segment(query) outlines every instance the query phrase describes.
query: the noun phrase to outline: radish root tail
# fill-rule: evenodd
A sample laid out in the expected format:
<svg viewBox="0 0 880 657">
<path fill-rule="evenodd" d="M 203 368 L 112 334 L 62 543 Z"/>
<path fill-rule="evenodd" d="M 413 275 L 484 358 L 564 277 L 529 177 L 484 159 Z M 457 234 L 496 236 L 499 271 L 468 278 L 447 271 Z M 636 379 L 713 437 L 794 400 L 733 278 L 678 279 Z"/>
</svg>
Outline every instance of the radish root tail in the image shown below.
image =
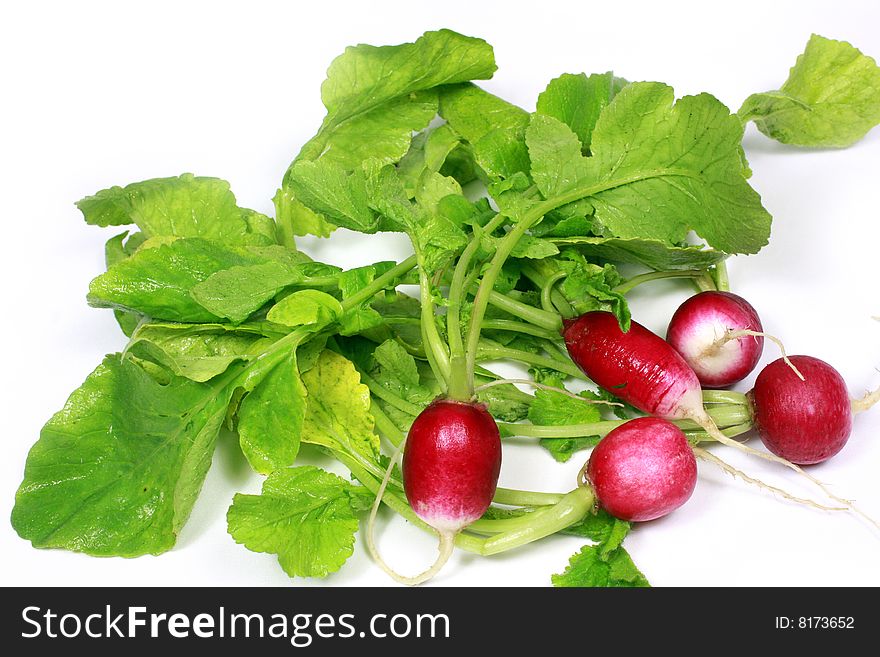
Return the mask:
<svg viewBox="0 0 880 657">
<path fill-rule="evenodd" d="M 849 507 L 833 507 L 824 505 L 809 499 L 801 498 L 795 496 L 781 489 L 766 483 L 747 474 L 731 465 L 706 449 L 696 447 L 692 449 L 697 457 L 717 465 L 721 470 L 735 478 L 741 479 L 747 483 L 751 484 L 780 496 L 790 501 L 817 509 L 829 511 L 848 511 Z"/>
<path fill-rule="evenodd" d="M 852 400 L 852 411 L 854 415 L 868 410 L 880 401 L 880 387 L 872 392 L 868 393 L 862 398 L 858 400 Z"/>
<path fill-rule="evenodd" d="M 801 381 L 805 381 L 805 377 L 793 363 L 789 358 L 783 343 L 780 339 L 772 335 L 762 332 L 745 329 L 739 330 L 729 330 L 719 344 L 723 344 L 730 340 L 737 339 L 743 337 L 763 337 L 773 342 L 779 349 L 782 355 L 783 360 L 788 366 L 798 377 Z"/>
<path fill-rule="evenodd" d="M 852 501 L 840 497 L 832 492 L 825 484 L 798 465 L 791 462 L 774 454 L 758 450 L 727 437 L 721 432 L 708 415 L 702 413 L 688 418 L 697 423 L 713 438 L 719 442 L 748 454 L 770 461 L 779 463 L 793 470 L 813 483 L 831 500 L 871 523 L 875 528 L 880 529 L 880 523 L 869 516 L 856 507 Z"/>
<path fill-rule="evenodd" d="M 391 457 L 371 508 L 367 527 L 366 540 L 368 549 L 373 559 L 387 575 L 399 583 L 410 586 L 415 586 L 427 581 L 436 575 L 448 561 L 454 550 L 455 533 L 438 531 L 439 540 L 438 557 L 430 567 L 418 575 L 412 576 L 405 576 L 398 573 L 386 563 L 380 554 L 374 540 L 374 527 L 377 514 L 395 464 L 398 460 L 407 440 L 403 439 L 400 443 Z"/>
</svg>

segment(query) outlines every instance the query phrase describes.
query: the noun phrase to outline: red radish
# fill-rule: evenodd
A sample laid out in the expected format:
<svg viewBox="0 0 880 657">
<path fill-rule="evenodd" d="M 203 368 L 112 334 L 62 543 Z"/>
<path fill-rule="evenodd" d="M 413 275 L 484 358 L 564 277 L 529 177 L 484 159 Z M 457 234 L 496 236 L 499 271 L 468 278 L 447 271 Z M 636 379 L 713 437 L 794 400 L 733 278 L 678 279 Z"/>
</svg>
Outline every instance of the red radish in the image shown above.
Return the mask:
<svg viewBox="0 0 880 657">
<path fill-rule="evenodd" d="M 586 476 L 593 488 L 600 505 L 612 515 L 623 520 L 634 521 L 648 521 L 664 516 L 681 506 L 690 498 L 696 485 L 697 471 L 695 456 L 683 432 L 670 422 L 658 418 L 645 417 L 632 420 L 610 432 L 593 450 L 586 468 Z"/>
<path fill-rule="evenodd" d="M 636 322 L 632 322 L 629 331 L 625 333 L 620 329 L 617 318 L 611 312 L 593 311 L 564 322 L 563 334 L 569 354 L 577 365 L 598 385 L 640 410 L 667 420 L 692 419 L 702 426 L 715 426 L 703 408 L 700 382 L 693 370 L 677 352 L 661 338 Z"/>
<path fill-rule="evenodd" d="M 690 297 L 675 312 L 670 322 L 667 333 L 667 341 L 693 369 L 704 387 L 723 388 L 742 380 L 755 368 L 762 354 L 764 341 L 762 324 L 753 306 L 740 296 L 728 292 L 706 291 Z"/>
<path fill-rule="evenodd" d="M 499 431 L 495 421 L 483 405 L 443 399 L 433 402 L 420 413 L 411 426 L 407 437 L 402 466 L 404 488 L 407 498 L 416 514 L 441 533 L 454 533 L 481 517 L 490 505 L 495 492 L 501 464 L 501 445 Z"/>
<path fill-rule="evenodd" d="M 452 554 L 456 534 L 483 515 L 489 507 L 494 496 L 500 471 L 502 454 L 499 429 L 494 419 L 483 404 L 445 399 L 438 399 L 427 406 L 415 419 L 404 442 L 399 446 L 387 469 L 371 511 L 367 535 L 368 548 L 379 565 L 396 581 L 410 585 L 416 585 L 428 580 L 438 572 Z M 422 573 L 412 577 L 402 576 L 389 567 L 379 555 L 373 540 L 373 525 L 378 507 L 390 478 L 392 467 L 402 446 L 404 450 L 402 469 L 405 494 L 415 513 L 438 532 L 440 540 L 439 554 L 434 564 Z"/>
<path fill-rule="evenodd" d="M 716 426 L 703 407 L 700 383 L 695 373 L 679 354 L 666 341 L 633 320 L 629 332 L 622 332 L 615 315 L 604 311 L 594 311 L 564 322 L 563 336 L 572 359 L 595 383 L 642 411 L 668 420 L 689 419 L 701 426 L 712 438 L 726 445 L 761 458 L 778 462 L 800 473 L 818 486 L 832 499 L 848 508 L 854 509 L 851 503 L 835 495 L 820 482 L 793 463 L 780 456 L 759 451 L 728 438 Z"/>
<path fill-rule="evenodd" d="M 816 358 L 801 355 L 789 357 L 804 377 L 801 381 L 781 358 L 762 369 L 749 396 L 753 406 L 754 424 L 764 444 L 771 452 L 794 463 L 804 465 L 822 462 L 838 453 L 846 443 L 851 432 L 854 407 L 843 378 L 832 366 Z"/>
</svg>

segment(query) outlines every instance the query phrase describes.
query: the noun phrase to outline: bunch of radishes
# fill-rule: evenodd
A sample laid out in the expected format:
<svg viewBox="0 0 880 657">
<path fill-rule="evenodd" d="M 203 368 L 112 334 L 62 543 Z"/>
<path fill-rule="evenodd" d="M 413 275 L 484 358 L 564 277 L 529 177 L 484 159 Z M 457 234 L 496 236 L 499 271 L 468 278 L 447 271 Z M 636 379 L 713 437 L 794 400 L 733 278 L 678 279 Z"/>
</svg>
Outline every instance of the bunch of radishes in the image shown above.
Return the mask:
<svg viewBox="0 0 880 657">
<path fill-rule="evenodd" d="M 563 337 L 570 357 L 594 383 L 648 415 L 625 423 L 598 442 L 582 472 L 582 484 L 598 505 L 614 516 L 627 521 L 647 521 L 666 515 L 686 502 L 695 488 L 697 473 L 695 451 L 674 420 L 691 420 L 703 428 L 713 439 L 802 471 L 800 466 L 822 462 L 841 451 L 851 433 L 853 414 L 869 407 L 878 400 L 878 392 L 860 401 L 851 401 L 842 376 L 829 364 L 810 356 L 784 356 L 765 367 L 748 396 L 753 427 L 772 454 L 748 448 L 721 433 L 704 408 L 702 388 L 724 388 L 740 381 L 752 371 L 761 357 L 765 337 L 779 341 L 765 334 L 757 312 L 745 299 L 726 291 L 706 291 L 689 298 L 672 316 L 666 341 L 634 321 L 625 333 L 612 313 L 597 310 L 564 321 Z M 406 439 L 402 466 L 405 492 L 414 511 L 441 535 L 441 554 L 434 566 L 412 579 L 394 575 L 405 583 L 419 583 L 436 573 L 451 553 L 455 535 L 486 512 L 493 498 L 502 461 L 498 426 L 483 405 L 467 399 L 441 399 L 428 406 L 415 420 Z M 828 493 L 836 502 L 852 508 L 849 503 Z M 764 486 L 801 502 L 777 488 Z"/>
<path fill-rule="evenodd" d="M 720 433 L 703 407 L 701 387 L 716 388 L 733 385 L 749 375 L 761 357 L 765 335 L 757 312 L 743 297 L 727 292 L 707 291 L 690 298 L 672 315 L 666 342 L 634 321 L 630 331 L 624 334 L 611 314 L 599 312 L 589 313 L 567 323 L 564 336 L 571 357 L 595 383 L 655 418 L 630 421 L 607 436 L 593 452 L 586 468 L 586 478 L 595 490 L 599 503 L 615 516 L 628 520 L 650 520 L 667 514 L 688 500 L 696 483 L 695 459 L 683 432 L 669 420 L 691 419 L 707 430 L 713 439 L 793 467 L 819 463 L 841 451 L 851 433 L 853 413 L 868 407 L 876 400 L 851 401 L 842 376 L 827 363 L 809 356 L 784 356 L 765 367 L 748 396 L 753 426 L 774 457 L 743 446 Z M 831 495 L 836 502 L 847 503 Z"/>
</svg>

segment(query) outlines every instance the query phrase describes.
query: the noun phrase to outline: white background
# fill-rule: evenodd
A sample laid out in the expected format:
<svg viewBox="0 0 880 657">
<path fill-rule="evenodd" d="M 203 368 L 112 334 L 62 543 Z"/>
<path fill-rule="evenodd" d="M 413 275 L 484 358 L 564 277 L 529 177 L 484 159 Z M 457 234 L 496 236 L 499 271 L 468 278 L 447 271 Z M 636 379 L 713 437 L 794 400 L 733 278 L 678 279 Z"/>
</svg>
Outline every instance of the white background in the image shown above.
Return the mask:
<svg viewBox="0 0 880 657">
<path fill-rule="evenodd" d="M 874 2 L 529 2 L 334 2 L 112 2 L 6 3 L 0 13 L 0 180 L 2 191 L 2 354 L 3 456 L 0 462 L 0 580 L 5 585 L 89 584 L 100 585 L 384 585 L 391 581 L 370 562 L 359 536 L 355 554 L 340 572 L 322 581 L 288 580 L 271 555 L 250 553 L 225 534 L 225 513 L 234 491 L 258 492 L 260 484 L 228 441 L 220 446 L 200 499 L 174 550 L 160 557 L 97 559 L 61 551 L 33 550 L 7 523 L 28 450 L 43 424 L 105 355 L 125 345 L 110 312 L 86 307 L 87 282 L 103 270 L 102 244 L 113 233 L 84 225 L 73 201 L 108 186 L 189 171 L 228 179 L 241 204 L 272 214 L 272 196 L 289 161 L 321 122 L 319 87 L 328 63 L 350 43 L 393 44 L 412 40 L 426 30 L 446 26 L 493 43 L 500 71 L 484 87 L 530 110 L 547 81 L 563 72 L 615 72 L 631 80 L 661 80 L 674 85 L 678 95 L 710 91 L 735 110 L 749 93 L 777 88 L 812 32 L 851 41 L 869 55 L 880 56 L 880 5 Z M 755 186 L 775 219 L 771 244 L 758 255 L 731 261 L 732 287 L 758 307 L 767 330 L 783 338 L 791 352 L 819 356 L 839 368 L 855 397 L 880 384 L 880 336 L 878 287 L 880 129 L 850 150 L 821 152 L 779 146 L 749 128 L 745 141 Z M 700 481 L 691 502 L 670 517 L 638 527 L 625 542 L 635 561 L 654 585 L 880 585 L 880 533 L 848 515 L 817 512 L 775 499 L 700 463 Z M 500 558 L 480 559 L 460 552 L 431 585 L 546 585 L 584 541 L 557 536 Z M 811 471 L 879 518 L 880 415 L 880 409 L 857 419 L 853 436 L 843 454 Z M 572 487 L 581 457 L 562 467 L 535 446 L 507 446 L 502 485 L 559 492 Z M 316 258 L 347 267 L 406 255 L 405 239 L 351 237 L 338 233 L 330 241 L 302 240 L 302 246 Z M 434 539 L 400 522 L 384 520 L 380 527 L 384 555 L 403 572 L 414 572 L 434 558 Z M 632 304 L 636 318 L 661 333 L 670 314 L 687 293 L 682 286 L 656 284 L 639 289 Z M 809 493 L 792 474 L 716 447 L 725 458 L 794 492 Z M 777 358 L 769 343 L 764 362 Z"/>
</svg>

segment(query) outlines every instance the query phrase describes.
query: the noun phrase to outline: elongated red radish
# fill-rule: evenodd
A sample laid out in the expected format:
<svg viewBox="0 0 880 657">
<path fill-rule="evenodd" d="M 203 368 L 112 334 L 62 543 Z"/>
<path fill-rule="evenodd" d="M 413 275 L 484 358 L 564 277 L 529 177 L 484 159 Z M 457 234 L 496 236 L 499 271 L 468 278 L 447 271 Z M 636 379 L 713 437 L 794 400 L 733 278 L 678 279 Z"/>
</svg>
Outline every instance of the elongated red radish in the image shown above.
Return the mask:
<svg viewBox="0 0 880 657">
<path fill-rule="evenodd" d="M 843 506 L 855 510 L 850 502 L 835 495 L 821 482 L 797 465 L 778 455 L 759 451 L 728 438 L 716 426 L 703 407 L 700 383 L 695 373 L 679 354 L 661 338 L 636 322 L 632 321 L 630 330 L 625 333 L 620 329 L 617 319 L 611 312 L 593 311 L 564 322 L 563 336 L 572 359 L 595 383 L 642 411 L 668 420 L 689 419 L 697 423 L 718 442 L 767 460 L 775 461 L 794 470 L 817 485 L 827 496 Z"/>
<path fill-rule="evenodd" d="M 397 581 L 410 585 L 416 585 L 428 580 L 438 572 L 452 554 L 456 534 L 485 513 L 494 497 L 500 472 L 502 451 L 499 431 L 494 419 L 483 404 L 440 399 L 427 406 L 413 422 L 404 443 L 402 469 L 405 494 L 415 513 L 438 532 L 440 540 L 439 555 L 434 564 L 419 575 L 408 577 L 398 574 L 385 564 L 375 548 L 372 535 L 372 525 L 377 507 L 389 478 L 391 466 L 387 470 L 371 514 L 368 536 L 368 547 L 381 567 Z"/>
<path fill-rule="evenodd" d="M 690 297 L 675 312 L 668 327 L 666 340 L 684 359 L 692 368 L 704 387 L 721 388 L 729 386 L 743 379 L 754 369 L 761 357 L 764 345 L 763 328 L 759 317 L 753 306 L 740 296 L 728 292 L 714 291 L 705 291 Z"/>
<path fill-rule="evenodd" d="M 695 456 L 683 432 L 675 425 L 665 420 L 652 417 L 644 417 L 629 421 L 611 432 L 593 449 L 585 470 L 586 478 L 593 488 L 600 505 L 613 516 L 628 521 L 649 521 L 664 516 L 681 506 L 690 498 L 696 485 L 697 471 Z"/>
<path fill-rule="evenodd" d="M 781 359 L 768 364 L 758 376 L 754 388 L 748 395 L 752 404 L 755 427 L 765 446 L 773 453 L 794 463 L 804 465 L 820 463 L 835 455 L 844 447 L 851 433 L 854 413 L 869 408 L 880 396 L 877 391 L 859 402 L 851 400 L 844 380 L 837 370 L 827 363 L 814 357 L 799 355 L 789 358 L 805 378 L 801 381 Z"/>
<path fill-rule="evenodd" d="M 626 334 L 620 329 L 617 318 L 610 312 L 594 311 L 564 322 L 563 336 L 570 356 L 586 375 L 598 385 L 640 410 L 663 419 L 693 419 L 702 426 L 712 424 L 703 408 L 700 382 L 692 368 L 669 344 L 634 320 Z"/>
</svg>

